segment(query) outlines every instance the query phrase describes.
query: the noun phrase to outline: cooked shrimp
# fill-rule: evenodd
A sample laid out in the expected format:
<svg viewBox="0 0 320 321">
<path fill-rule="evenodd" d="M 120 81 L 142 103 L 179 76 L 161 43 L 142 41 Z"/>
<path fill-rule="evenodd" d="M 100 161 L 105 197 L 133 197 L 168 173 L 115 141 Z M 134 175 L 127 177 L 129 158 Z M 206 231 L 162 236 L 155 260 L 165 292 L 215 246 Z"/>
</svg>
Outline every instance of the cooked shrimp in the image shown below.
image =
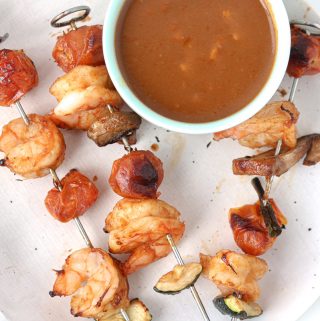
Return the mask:
<svg viewBox="0 0 320 321">
<path fill-rule="evenodd" d="M 54 114 L 57 116 L 64 116 L 76 113 L 77 112 L 85 110 L 89 110 L 101 107 L 104 107 L 109 104 L 114 106 L 115 105 L 119 105 L 122 101 L 119 95 L 116 91 L 105 88 L 101 86 L 94 85 L 88 87 L 84 89 L 76 89 L 71 92 L 67 93 L 54 110 Z"/>
<path fill-rule="evenodd" d="M 112 253 L 131 253 L 129 259 L 124 263 L 123 268 L 124 273 L 129 274 L 169 254 L 170 248 L 165 236 L 170 233 L 177 242 L 181 239 L 185 229 L 185 225 L 180 220 L 180 214 L 176 209 L 162 201 L 154 199 L 142 199 L 138 200 L 132 199 L 122 199 L 115 207 L 106 220 L 105 231 L 109 232 L 109 248 Z"/>
<path fill-rule="evenodd" d="M 113 210 L 106 219 L 105 224 L 106 222 L 105 229 L 107 232 L 111 232 L 112 230 L 123 229 L 129 225 L 131 221 L 137 220 L 141 218 L 150 217 L 154 217 L 174 219 L 180 219 L 180 213 L 173 207 L 163 201 L 154 199 L 121 199 L 115 206 Z"/>
<path fill-rule="evenodd" d="M 53 116 L 50 118 L 59 126 L 62 122 L 64 128 L 66 127 L 72 129 L 88 130 L 94 122 L 105 116 L 110 115 L 107 105 L 119 105 L 122 101 L 117 92 L 100 86 L 91 86 L 85 89 L 78 89 L 71 92 L 66 95 L 53 111 Z"/>
<path fill-rule="evenodd" d="M 227 130 L 219 132 L 214 134 L 214 139 L 218 141 L 225 138 L 237 139 L 241 145 L 252 148 L 267 147 L 275 147 L 279 139 L 283 140 L 284 145 L 293 148 L 297 145 L 296 130 L 296 124 L 299 117 L 299 112 L 295 106 L 295 105 L 289 102 L 274 102 L 265 106 L 261 111 L 251 118 L 243 123 L 237 126 Z"/>
<path fill-rule="evenodd" d="M 95 67 L 82 65 L 76 67 L 66 74 L 58 78 L 53 84 L 50 88 L 50 93 L 60 102 L 64 98 L 66 94 L 78 89 L 84 89 L 90 86 L 101 86 L 108 89 L 114 89 L 113 85 L 107 70 L 105 66 L 101 66 Z"/>
<path fill-rule="evenodd" d="M 35 178 L 44 176 L 48 174 L 50 168 L 55 169 L 61 164 L 64 159 L 65 149 L 66 148 L 63 136 L 53 122 L 46 117 L 34 114 L 29 115 L 30 125 L 27 126 L 21 118 L 13 120 L 3 127 L 2 133 L 0 137 L 0 151 L 4 152 L 6 157 L 2 164 L 8 167 L 11 171 L 26 178 Z"/>
<path fill-rule="evenodd" d="M 131 221 L 128 226 L 120 230 L 114 230 L 110 232 L 109 242 L 110 252 L 115 253 L 128 253 L 132 251 L 143 244 L 153 242 L 157 240 L 167 234 L 177 235 L 181 235 L 181 229 L 184 229 L 184 224 L 176 219 L 164 218 L 148 216 L 146 217 Z"/>
<path fill-rule="evenodd" d="M 54 284 L 53 291 L 49 292 L 51 296 L 68 296 L 72 295 L 71 304 L 71 313 L 75 316 L 99 318 L 100 315 L 115 314 L 121 308 L 125 308 L 129 306 L 128 293 L 128 286 L 127 279 L 121 273 L 116 262 L 112 259 L 110 255 L 101 249 L 86 248 L 76 251 L 67 258 L 62 270 L 57 272 L 57 278 Z"/>
<path fill-rule="evenodd" d="M 101 118 L 110 115 L 107 105 L 117 106 L 122 104 L 122 100 L 118 93 L 114 90 L 111 82 L 105 67 L 78 66 L 66 75 L 58 79 L 49 90 L 57 99 L 59 103 L 55 108 L 50 116 L 53 121 L 59 126 L 64 128 L 75 129 L 88 130 L 92 124 Z"/>
<path fill-rule="evenodd" d="M 122 265 L 122 270 L 125 275 L 129 275 L 158 260 L 162 258 L 167 256 L 171 251 L 171 247 L 168 242 L 166 235 L 160 239 L 156 241 L 144 244 L 140 246 L 133 250 L 128 258 Z M 179 242 L 182 236 L 182 232 L 180 234 L 173 236 L 175 243 Z"/>
<path fill-rule="evenodd" d="M 213 257 L 201 254 L 200 255 L 200 261 L 203 268 L 203 272 L 204 276 L 212 280 L 221 291 L 223 295 L 227 295 L 235 293 L 240 296 L 245 302 L 255 302 L 260 296 L 260 290 L 257 281 L 262 278 L 268 269 L 267 263 L 263 260 L 250 255 L 242 254 L 227 250 L 222 250 Z"/>
<path fill-rule="evenodd" d="M 74 169 L 69 172 L 61 181 L 62 189 L 60 192 L 56 187 L 50 190 L 45 200 L 45 205 L 49 212 L 53 217 L 61 222 L 67 222 L 83 214 L 94 204 L 98 197 L 99 192 L 95 185 L 88 178 L 78 171 Z"/>
<path fill-rule="evenodd" d="M 49 115 L 50 118 L 58 127 L 66 129 L 71 129 L 88 130 L 91 126 L 93 124 L 97 121 L 105 117 L 110 117 L 110 112 L 107 107 L 99 107 L 94 109 L 89 110 L 85 110 L 79 111 L 73 114 L 64 116 L 56 116 L 52 111 Z"/>
</svg>

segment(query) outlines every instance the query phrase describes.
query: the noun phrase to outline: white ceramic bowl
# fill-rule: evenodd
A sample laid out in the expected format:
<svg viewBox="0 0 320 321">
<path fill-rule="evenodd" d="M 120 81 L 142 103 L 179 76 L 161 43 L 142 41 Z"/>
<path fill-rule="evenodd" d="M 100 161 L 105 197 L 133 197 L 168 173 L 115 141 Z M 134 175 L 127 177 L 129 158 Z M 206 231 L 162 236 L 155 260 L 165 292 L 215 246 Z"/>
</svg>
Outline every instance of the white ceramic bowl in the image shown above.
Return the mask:
<svg viewBox="0 0 320 321">
<path fill-rule="evenodd" d="M 290 26 L 286 10 L 281 0 L 267 0 L 276 26 L 277 38 L 276 36 L 277 49 L 274 66 L 268 81 L 254 100 L 238 112 L 220 120 L 204 123 L 189 123 L 177 121 L 163 116 L 154 111 L 143 103 L 132 91 L 126 82 L 120 70 L 115 47 L 117 24 L 123 8 L 127 0 L 112 0 L 108 8 L 104 22 L 103 37 L 103 47 L 106 64 L 112 80 L 118 91 L 128 105 L 143 118 L 156 125 L 176 132 L 192 134 L 201 134 L 212 133 L 227 129 L 237 125 L 253 116 L 267 104 L 278 88 L 285 74 L 290 54 L 291 41 Z"/>
</svg>

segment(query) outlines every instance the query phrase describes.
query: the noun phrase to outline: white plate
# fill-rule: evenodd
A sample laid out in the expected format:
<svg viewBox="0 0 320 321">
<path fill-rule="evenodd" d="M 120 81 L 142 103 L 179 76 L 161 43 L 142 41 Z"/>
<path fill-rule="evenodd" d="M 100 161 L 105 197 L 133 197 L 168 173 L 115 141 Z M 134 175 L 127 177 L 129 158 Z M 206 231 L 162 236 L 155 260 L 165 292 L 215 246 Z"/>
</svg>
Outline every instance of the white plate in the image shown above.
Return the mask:
<svg viewBox="0 0 320 321">
<path fill-rule="evenodd" d="M 42 179 L 21 182 L 6 169 L 0 169 L 0 215 L 0 309 L 9 320 L 26 321 L 75 320 L 69 313 L 69 298 L 50 298 L 48 292 L 52 286 L 55 276 L 51 269 L 60 268 L 69 252 L 85 246 L 74 224 L 62 224 L 52 219 L 45 209 L 43 202 L 46 193 L 52 186 L 50 176 Z M 170 133 L 145 123 L 139 132 L 139 149 L 147 149 L 156 142 L 155 135 L 160 139 L 158 156 L 165 162 L 165 179 L 160 189 L 162 193 L 161 198 L 176 206 L 182 213 L 187 225 L 186 233 L 179 247 L 186 261 L 197 260 L 199 251 L 212 254 L 222 248 L 237 249 L 227 219 L 228 208 L 255 202 L 257 197 L 250 184 L 250 178 L 233 176 L 231 170 L 232 158 L 254 153 L 231 141 L 225 141 L 206 147 L 211 139 L 210 135 L 196 137 Z M 300 164 L 275 182 L 273 195 L 289 220 L 288 228 L 275 245 L 264 257 L 270 265 L 270 271 L 261 282 L 262 294 L 260 302 L 265 311 L 260 321 L 296 321 L 320 295 L 320 222 L 319 218 L 320 198 L 320 166 L 308 168 Z M 34 61 L 40 74 L 40 85 L 24 98 L 22 102 L 27 112 L 46 113 L 56 104 L 48 92 L 49 86 L 62 71 L 52 62 L 51 53 L 58 31 L 48 26 L 52 16 L 69 7 L 79 5 L 79 1 L 21 0 L 10 1 L 0 0 L 1 32 L 10 32 L 10 38 L 4 43 L 7 48 L 24 48 Z M 108 186 L 107 179 L 113 161 L 124 154 L 122 147 L 117 145 L 99 149 L 81 132 L 65 132 L 67 147 L 66 160 L 58 171 L 61 177 L 70 169 L 76 167 L 91 177 L 98 175 L 97 184 L 101 192 L 101 196 L 94 207 L 81 219 L 96 247 L 107 247 L 107 236 L 102 231 L 104 219 L 119 198 Z M 159 276 L 170 269 L 175 263 L 175 258 L 171 255 L 130 277 L 131 297 L 140 297 L 149 307 L 157 321 L 202 320 L 188 290 L 175 297 L 158 295 L 151 289 Z M 302 114 L 299 124 L 299 135 L 320 131 L 320 77 L 305 77 L 300 83 L 296 98 L 296 102 Z M 212 298 L 219 293 L 213 284 L 201 278 L 196 285 L 212 320 L 228 320 L 213 309 Z M 305 14 L 309 20 L 319 19 L 312 10 L 308 11 L 305 2 L 286 0 L 291 17 L 302 18 Z M 103 17 L 108 1 L 90 1 L 81 1 L 93 8 L 90 24 L 103 22 Z M 16 109 L 0 109 L 0 126 L 17 117 Z M 290 83 L 287 78 L 282 86 L 288 90 Z"/>
</svg>

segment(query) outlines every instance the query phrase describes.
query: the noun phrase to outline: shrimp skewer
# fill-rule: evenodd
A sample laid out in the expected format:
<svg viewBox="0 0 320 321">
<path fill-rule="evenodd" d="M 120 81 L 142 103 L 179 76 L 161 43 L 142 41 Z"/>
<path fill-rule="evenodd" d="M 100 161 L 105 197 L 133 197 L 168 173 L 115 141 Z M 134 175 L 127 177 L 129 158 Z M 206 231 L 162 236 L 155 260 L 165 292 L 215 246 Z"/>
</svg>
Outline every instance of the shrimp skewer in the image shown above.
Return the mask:
<svg viewBox="0 0 320 321">
<path fill-rule="evenodd" d="M 197 305 L 199 309 L 204 320 L 206 320 L 210 321 L 209 317 L 202 302 L 197 290 L 196 291 L 195 285 L 191 285 L 190 288 L 190 290 Z M 167 239 L 171 247 L 178 264 L 182 266 L 185 265 L 183 260 L 177 247 L 174 241 L 174 240 L 170 234 L 167 234 Z"/>
<path fill-rule="evenodd" d="M 62 270 L 57 272 L 57 278 L 53 287 L 53 291 L 50 292 L 50 296 L 68 296 L 72 295 L 71 304 L 71 314 L 76 316 L 99 318 L 101 314 L 106 315 L 107 313 L 111 315 L 117 313 L 120 309 L 129 307 L 128 292 L 128 284 L 127 280 L 121 273 L 117 265 L 110 255 L 101 249 L 93 248 L 87 248 L 76 251 L 67 258 Z"/>
<path fill-rule="evenodd" d="M 101 41 L 86 48 L 86 50 L 82 50 L 83 56 L 77 56 L 77 52 L 72 52 L 75 54 L 69 62 L 67 58 L 60 49 L 64 46 L 64 41 L 68 38 L 68 34 L 67 37 L 62 37 L 60 43 L 60 47 L 57 45 L 53 54 L 58 64 L 68 71 L 82 62 L 80 61 L 91 61 L 90 66 L 97 66 L 101 65 L 100 61 L 103 57 Z M 90 8 L 86 6 L 78 6 L 63 12 L 52 19 L 51 24 L 54 27 L 58 27 L 68 25 L 70 24 L 72 30 L 69 35 L 72 40 L 74 35 L 79 38 L 75 21 L 81 20 L 88 16 L 90 12 Z M 118 311 L 125 321 L 130 321 L 129 316 L 123 308 L 130 306 L 127 298 L 128 292 L 128 285 L 127 280 L 123 277 L 121 277 L 123 290 L 126 292 L 123 298 L 123 304 L 120 304 L 119 299 L 121 296 L 119 294 L 115 295 L 114 303 L 110 305 L 114 308 L 114 304 L 119 307 Z M 109 93 L 111 97 L 110 98 L 120 102 L 121 98 L 116 94 L 118 93 L 112 91 L 113 86 L 108 75 L 103 68 L 98 68 L 94 70 L 100 72 L 100 77 L 91 76 L 95 79 L 105 84 L 105 86 L 97 87 L 97 90 L 103 90 L 106 92 L 110 87 Z M 94 252 L 98 252 L 102 256 L 108 261 L 110 257 L 112 263 L 114 263 L 113 259 L 106 253 L 98 249 L 94 249 L 92 244 L 78 216 L 72 220 L 74 220 L 80 233 L 89 249 Z M 55 171 L 51 169 L 50 172 L 53 178 L 54 185 L 61 193 L 63 189 L 62 184 Z M 58 23 L 59 20 L 70 14 L 83 10 L 85 11 L 84 15 L 74 18 L 62 23 Z M 98 25 L 91 28 L 82 28 L 82 31 L 92 33 L 93 38 L 100 34 L 102 29 Z M 96 307 L 100 308 L 101 304 L 110 296 L 107 296 L 109 286 L 97 302 Z M 84 122 L 87 123 L 91 119 L 96 117 L 94 109 L 89 117 L 84 116 Z M 70 90 L 68 80 L 61 88 L 63 90 Z M 107 317 L 110 315 L 103 312 L 98 318 L 103 317 Z M 98 108 L 98 113 L 104 113 L 105 111 Z M 83 84 L 83 89 L 88 88 L 88 85 Z M 60 101 L 63 96 L 61 96 L 56 98 Z M 78 116 L 81 121 L 81 107 L 80 110 L 80 115 Z M 109 113 L 113 110 L 109 107 Z M 72 300 L 77 302 L 77 298 Z M 82 302 L 80 298 L 80 303 L 82 306 Z M 99 101 L 97 100 L 97 104 L 99 105 Z M 119 293 L 123 295 L 123 291 Z M 78 314 L 74 316 L 80 316 Z M 84 71 L 83 67 L 81 70 Z M 110 314 L 115 314 L 114 312 Z"/>
<path fill-rule="evenodd" d="M 176 241 L 179 241 L 184 233 L 185 227 L 184 223 L 180 221 L 180 213 L 173 207 L 163 201 L 152 199 L 123 199 L 117 203 L 113 210 L 106 219 L 105 230 L 109 235 L 109 248 L 111 253 L 121 254 L 122 253 L 130 253 L 130 256 L 122 266 L 123 272 L 127 275 L 132 273 L 159 259 L 168 255 L 171 249 L 166 239 L 167 234 L 173 235 Z"/>
<path fill-rule="evenodd" d="M 162 162 L 156 157 L 152 153 L 143 151 L 138 152 L 134 152 L 128 142 L 124 142 L 128 155 L 115 162 L 112 171 L 109 181 L 114 191 L 121 196 L 124 196 L 122 187 L 124 187 L 128 196 L 134 199 L 125 199 L 119 202 L 113 212 L 107 217 L 105 230 L 109 232 L 110 229 L 121 227 L 122 232 L 125 234 L 126 227 L 130 226 L 130 219 L 132 220 L 131 225 L 139 225 L 139 221 L 147 219 L 152 220 L 147 225 L 145 221 L 143 226 L 148 226 L 151 230 L 147 233 L 143 233 L 143 238 L 147 237 L 144 244 L 138 244 L 133 251 L 123 266 L 125 273 L 131 273 L 169 254 L 172 250 L 179 265 L 185 265 L 175 242 L 180 240 L 184 232 L 185 227 L 183 223 L 179 223 L 179 212 L 164 202 L 154 199 L 150 199 L 150 186 L 152 195 L 156 199 L 159 194 L 157 190 L 163 179 L 163 173 Z M 210 321 L 209 317 L 198 293 L 194 285 L 190 285 L 190 290 L 204 320 Z M 147 161 L 148 167 L 148 176 L 141 168 L 141 161 L 146 166 L 146 162 L 144 158 L 137 162 L 129 160 L 134 157 L 140 153 L 153 161 Z M 110 239 L 115 239 L 112 243 L 115 247 L 125 241 L 126 237 L 124 234 L 124 239 L 117 239 L 114 233 L 109 237 L 109 245 L 111 249 Z M 157 239 L 152 238 L 155 231 L 162 230 L 163 236 L 158 235 Z M 151 227 L 157 225 L 156 220 L 165 218 L 158 228 Z M 135 240 L 131 238 L 128 244 L 125 248 L 131 247 Z M 127 229 L 128 236 L 136 234 Z M 132 210 L 132 207 L 137 207 L 137 211 Z M 131 184 L 123 184 L 123 182 L 130 182 Z M 130 165 L 126 170 L 126 163 Z M 137 228 L 138 235 L 141 229 Z M 138 241 L 142 237 L 139 234 Z M 164 224 L 165 220 L 168 225 Z"/>
<path fill-rule="evenodd" d="M 64 138 L 53 122 L 43 116 L 33 114 L 27 117 L 27 121 L 20 118 L 13 120 L 4 127 L 0 139 L 0 150 L 5 153 L 6 157 L 3 163 L 4 166 L 8 167 L 11 171 L 20 175 L 28 179 L 46 176 L 49 172 L 49 168 L 56 169 L 62 162 L 64 158 L 65 148 Z"/>
<path fill-rule="evenodd" d="M 273 174 L 272 176 L 267 179 L 266 189 L 265 191 L 264 200 L 263 202 L 265 207 L 268 203 L 268 200 L 270 195 L 275 175 Z M 294 78 L 293 84 L 290 92 L 289 101 L 291 103 L 293 103 L 299 79 L 298 78 Z M 275 152 L 275 156 L 277 156 L 281 153 L 281 149 L 283 144 L 283 140 L 281 139 L 280 139 L 277 144 Z"/>
<path fill-rule="evenodd" d="M 268 200 L 270 195 L 275 175 L 272 175 L 267 181 L 265 194 L 264 197 L 264 203 L 265 207 L 268 204 Z M 293 103 L 297 88 L 299 80 L 299 78 L 295 77 L 292 85 L 289 97 L 289 103 Z M 275 156 L 277 156 L 280 154 L 283 143 L 283 139 L 280 139 L 277 144 L 277 146 L 275 152 Z M 291 59 L 289 64 L 288 71 L 289 75 L 292 68 L 292 63 L 294 63 L 297 61 L 294 61 L 294 57 L 290 57 L 293 59 Z M 309 27 L 310 25 L 311 24 L 305 23 L 300 23 L 299 21 L 298 25 L 300 26 Z M 320 31 L 320 27 L 316 24 L 312 24 L 314 28 L 315 28 L 319 31 Z M 295 37 L 295 33 L 296 29 L 294 27 L 293 32 L 293 37 Z M 293 48 L 295 45 L 295 38 L 293 38 Z M 308 35 L 308 30 L 307 33 Z"/>
<path fill-rule="evenodd" d="M 76 217 L 72 219 L 74 220 L 80 233 L 89 249 L 90 250 L 95 251 L 98 249 L 94 249 L 90 239 L 79 218 L 80 217 Z M 84 316 L 88 315 L 94 312 L 79 310 L 83 306 L 83 302 L 81 299 L 81 293 L 80 298 L 76 297 L 70 304 L 75 306 L 72 313 L 77 316 Z M 31 115 L 30 119 L 25 112 L 21 104 L 19 102 L 19 106 L 18 110 L 24 122 L 27 127 L 32 126 L 34 119 L 37 119 L 38 115 Z M 63 188 L 62 184 L 54 168 L 50 168 L 49 171 L 53 179 L 54 185 L 58 190 L 60 192 L 62 192 Z M 129 320 L 126 313 L 121 306 L 119 312 L 124 316 L 125 320 Z M 58 281 L 57 285 L 61 281 L 58 276 Z M 97 306 L 101 304 L 100 302 L 97 302 Z M 102 299 L 102 302 L 105 298 L 105 295 Z M 83 275 L 82 278 L 86 278 Z M 118 294 L 116 298 L 119 298 Z M 57 293 L 53 295 L 58 295 Z M 93 311 L 95 311 L 94 309 L 93 307 Z"/>
<path fill-rule="evenodd" d="M 2 135 L 0 137 L 0 150 L 6 153 L 7 158 L 0 162 L 0 166 L 6 166 L 14 172 L 19 174 L 27 178 L 33 178 L 45 176 L 49 173 L 52 175 L 54 183 L 58 190 L 62 190 L 62 186 L 55 170 L 62 162 L 64 158 L 65 146 L 64 138 L 52 121 L 45 117 L 38 115 L 27 115 L 19 99 L 38 84 L 38 76 L 37 71 L 31 59 L 25 55 L 23 51 L 0 50 L 0 65 L 2 66 L 0 74 L 1 78 L 0 83 L 1 92 L 0 97 L 0 103 L 7 106 L 15 105 L 22 119 L 18 119 L 14 120 L 4 127 Z M 92 247 L 90 240 L 80 220 L 76 216 L 75 221 L 77 226 L 87 245 Z"/>
<path fill-rule="evenodd" d="M 104 117 L 110 116 L 110 112 L 107 106 L 108 104 L 116 106 L 122 104 L 122 99 L 115 90 L 109 76 L 105 66 L 100 66 L 96 67 L 79 65 L 63 76 L 58 78 L 53 84 L 50 89 L 50 93 L 57 99 L 58 104 L 51 113 L 50 118 L 60 127 L 70 129 L 88 130 L 95 122 Z"/>
<path fill-rule="evenodd" d="M 63 162 L 65 146 L 62 135 L 51 121 L 39 115 L 32 115 L 28 116 L 25 112 L 20 102 L 18 105 L 19 106 L 18 110 L 24 123 L 24 126 L 19 119 L 12 121 L 13 124 L 7 131 L 4 127 L 4 132 L 8 131 L 8 135 L 3 134 L 0 138 L 0 148 L 6 152 L 7 149 L 16 157 L 17 152 L 22 153 L 20 164 L 15 161 L 6 160 L 2 162 L 2 166 L 8 166 L 13 171 L 23 175 L 28 178 L 32 178 L 47 175 L 48 171 L 50 173 L 53 179 L 54 186 L 61 192 L 63 187 L 56 173 L 55 169 Z M 39 128 L 43 130 L 47 130 L 51 129 L 55 135 L 57 143 L 54 145 L 61 146 L 55 154 L 53 152 L 49 147 L 49 152 L 45 163 L 42 159 L 35 171 L 34 166 L 34 162 L 30 163 L 30 157 L 24 157 L 24 150 L 32 149 L 32 145 L 28 147 L 29 142 L 24 142 L 30 138 L 29 132 L 33 130 L 33 136 L 37 142 L 41 137 L 39 139 Z M 23 130 L 22 136 L 23 138 L 23 142 L 28 148 L 24 147 L 21 151 L 15 152 L 14 147 L 12 152 L 12 148 L 11 137 L 13 133 L 16 138 L 16 133 L 12 131 L 11 127 L 16 128 L 16 132 Z M 93 247 L 91 242 L 79 218 L 75 216 L 74 221 L 85 242 L 88 247 Z M 40 140 L 40 147 L 42 142 L 44 150 L 47 151 L 47 146 L 44 142 Z M 42 156 L 44 152 L 41 148 L 38 154 Z M 52 144 L 51 140 L 49 138 L 45 140 Z M 53 158 L 56 162 L 51 162 Z M 60 155 L 59 157 L 54 155 Z"/>
<path fill-rule="evenodd" d="M 258 282 L 268 271 L 268 266 L 265 260 L 249 255 L 241 254 L 228 250 L 221 250 L 214 256 L 205 255 L 200 253 L 200 262 L 203 268 L 203 275 L 214 283 L 222 294 L 214 299 L 214 305 L 222 314 L 226 314 L 241 320 L 261 315 L 263 312 L 260 306 L 256 302 L 260 296 L 260 290 Z M 237 310 L 228 305 L 224 306 L 229 299 L 236 303 Z"/>
</svg>

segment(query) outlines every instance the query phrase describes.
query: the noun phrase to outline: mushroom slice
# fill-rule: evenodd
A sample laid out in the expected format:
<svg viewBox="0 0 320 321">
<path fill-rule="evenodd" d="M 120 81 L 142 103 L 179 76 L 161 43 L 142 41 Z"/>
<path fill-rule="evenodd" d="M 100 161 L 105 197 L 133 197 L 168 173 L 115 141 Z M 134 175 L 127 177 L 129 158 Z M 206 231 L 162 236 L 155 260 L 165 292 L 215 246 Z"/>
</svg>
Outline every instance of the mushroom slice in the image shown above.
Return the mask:
<svg viewBox="0 0 320 321">
<path fill-rule="evenodd" d="M 87 133 L 89 138 L 92 140 L 100 147 L 115 143 L 125 136 L 129 135 L 140 127 L 141 122 L 141 118 L 136 113 L 132 112 L 114 112 L 108 116 L 100 119 L 92 124 Z"/>
<path fill-rule="evenodd" d="M 298 139 L 298 142 L 296 147 L 292 149 L 284 149 L 279 156 L 275 156 L 275 151 L 271 150 L 261 154 L 250 157 L 246 157 L 233 160 L 233 173 L 236 175 L 255 175 L 268 177 L 273 175 L 280 176 L 285 173 L 307 154 L 304 163 L 306 166 L 314 165 L 320 161 L 320 134 L 313 134 L 305 136 Z"/>
<path fill-rule="evenodd" d="M 311 147 L 308 152 L 306 157 L 304 160 L 303 165 L 307 166 L 311 166 L 315 165 L 320 162 L 320 135 L 316 135 L 313 139 L 311 146 Z"/>
</svg>

